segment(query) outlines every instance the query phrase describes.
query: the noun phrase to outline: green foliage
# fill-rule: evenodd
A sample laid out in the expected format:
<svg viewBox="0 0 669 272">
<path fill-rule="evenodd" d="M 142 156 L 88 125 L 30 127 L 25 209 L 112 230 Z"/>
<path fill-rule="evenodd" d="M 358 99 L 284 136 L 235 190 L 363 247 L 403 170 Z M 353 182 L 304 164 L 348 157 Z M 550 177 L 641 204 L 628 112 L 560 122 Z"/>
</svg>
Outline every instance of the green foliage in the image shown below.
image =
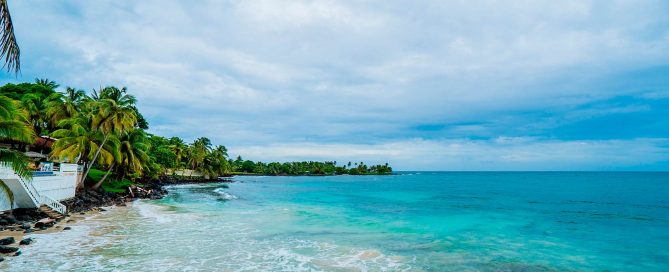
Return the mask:
<svg viewBox="0 0 669 272">
<path fill-rule="evenodd" d="M 112 179 L 111 180 L 104 182 L 101 187 L 104 191 L 114 193 L 124 193 L 126 192 L 128 187 L 135 184 L 132 181 L 125 179 L 120 180 Z"/>
<path fill-rule="evenodd" d="M 229 175 L 233 173 L 263 175 L 379 175 L 393 173 L 388 164 L 367 166 L 363 162 L 338 166 L 336 162 L 273 162 L 267 163 L 244 160 L 238 155 L 234 160 L 230 158 L 226 147 L 222 145 L 214 146 L 209 138 L 201 137 L 189 143 L 178 137 L 167 138 L 146 133 L 144 129 L 148 128 L 148 124 L 136 106 L 137 99 L 128 92 L 127 88 L 106 87 L 95 90 L 89 97 L 84 91 L 69 87 L 62 92 L 56 92 L 57 84 L 46 79 L 38 79 L 33 83 L 7 84 L 0 88 L 0 92 L 8 97 L 0 96 L 0 140 L 7 139 L 17 142 L 30 143 L 36 134 L 48 134 L 57 139 L 52 148 L 51 156 L 62 161 L 74 161 L 83 165 L 89 181 L 95 182 L 94 188 L 100 186 L 109 192 L 124 191 L 131 182 L 153 180 L 174 170 L 189 168 L 209 178 Z M 0 162 L 24 169 L 26 164 L 21 152 L 8 149 L 0 151 Z"/>
<path fill-rule="evenodd" d="M 311 161 L 278 163 L 280 162 L 271 162 L 266 164 L 262 162 L 255 162 L 248 160 L 243 160 L 240 156 L 235 160 L 228 160 L 233 172 L 240 174 L 271 175 L 341 175 L 345 174 L 354 175 L 386 175 L 392 173 L 392 169 L 388 164 L 368 166 L 363 163 L 356 163 L 355 167 L 348 169 L 346 165 L 342 166 L 338 166 L 335 162 L 317 162 Z"/>
<path fill-rule="evenodd" d="M 116 178 L 112 178 L 108 177 L 102 185 L 101 187 L 104 191 L 108 192 L 117 193 L 122 193 L 126 192 L 128 187 L 134 184 L 131 180 L 125 179 L 117 180 Z M 95 169 L 91 169 L 86 177 L 94 183 L 98 182 L 104 177 L 107 172 L 101 170 Z"/>
</svg>

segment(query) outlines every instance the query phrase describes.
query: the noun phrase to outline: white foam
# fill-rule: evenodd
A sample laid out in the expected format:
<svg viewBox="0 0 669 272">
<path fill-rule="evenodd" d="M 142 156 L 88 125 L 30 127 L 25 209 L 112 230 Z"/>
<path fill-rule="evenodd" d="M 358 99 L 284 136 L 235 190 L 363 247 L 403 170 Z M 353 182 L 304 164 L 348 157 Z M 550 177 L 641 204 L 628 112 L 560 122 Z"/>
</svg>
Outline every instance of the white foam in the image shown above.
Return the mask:
<svg viewBox="0 0 669 272">
<path fill-rule="evenodd" d="M 224 188 L 217 188 L 219 189 L 215 189 L 214 192 L 220 195 L 221 198 L 227 200 L 231 200 L 238 199 L 238 197 L 229 193 L 224 190 Z"/>
</svg>

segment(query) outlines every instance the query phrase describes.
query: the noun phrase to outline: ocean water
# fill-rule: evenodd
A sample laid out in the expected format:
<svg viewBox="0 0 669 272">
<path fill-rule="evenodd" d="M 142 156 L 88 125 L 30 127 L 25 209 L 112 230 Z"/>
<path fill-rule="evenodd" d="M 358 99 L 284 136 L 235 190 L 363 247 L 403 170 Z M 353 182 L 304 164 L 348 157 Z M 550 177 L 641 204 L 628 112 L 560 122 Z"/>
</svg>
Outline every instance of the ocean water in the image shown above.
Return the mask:
<svg viewBox="0 0 669 272">
<path fill-rule="evenodd" d="M 136 202 L 130 207 L 118 207 L 72 225 L 72 230 L 53 234 L 33 234 L 36 243 L 22 249 L 24 255 L 0 263 L 1 271 L 430 271 L 669 271 L 669 173 L 506 172 L 405 172 L 390 176 L 282 177 L 235 177 L 233 184 L 186 185 L 171 187 L 169 196 L 161 200 Z"/>
</svg>

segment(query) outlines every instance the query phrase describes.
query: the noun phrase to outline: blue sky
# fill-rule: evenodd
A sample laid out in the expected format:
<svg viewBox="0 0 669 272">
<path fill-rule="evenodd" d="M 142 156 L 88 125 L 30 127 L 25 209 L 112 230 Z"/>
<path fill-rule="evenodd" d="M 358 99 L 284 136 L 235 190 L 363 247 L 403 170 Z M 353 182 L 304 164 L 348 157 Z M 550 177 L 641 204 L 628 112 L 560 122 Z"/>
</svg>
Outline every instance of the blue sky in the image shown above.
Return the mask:
<svg viewBox="0 0 669 272">
<path fill-rule="evenodd" d="M 140 109 L 149 120 L 151 132 L 166 136 L 180 136 L 188 140 L 202 135 L 228 147 L 231 153 L 255 160 L 320 160 L 389 162 L 399 170 L 669 170 L 669 3 L 665 1 L 218 1 L 155 1 L 66 1 L 28 0 L 9 2 L 22 52 L 22 74 L 17 78 L 4 74 L 2 82 L 31 81 L 36 77 L 53 79 L 62 84 L 88 90 L 107 85 L 127 86 L 139 99 Z"/>
</svg>

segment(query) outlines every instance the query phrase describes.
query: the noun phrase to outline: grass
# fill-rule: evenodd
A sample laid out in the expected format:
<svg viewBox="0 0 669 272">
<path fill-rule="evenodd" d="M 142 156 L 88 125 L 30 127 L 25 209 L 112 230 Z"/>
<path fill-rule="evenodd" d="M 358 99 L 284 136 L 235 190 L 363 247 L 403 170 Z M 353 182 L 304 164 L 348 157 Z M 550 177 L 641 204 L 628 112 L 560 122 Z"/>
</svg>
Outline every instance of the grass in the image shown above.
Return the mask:
<svg viewBox="0 0 669 272">
<path fill-rule="evenodd" d="M 104 191 L 108 192 L 117 193 L 124 193 L 130 185 L 133 185 L 134 183 L 128 179 L 118 180 L 114 177 L 113 173 L 111 173 L 104 182 L 101 187 Z M 106 173 L 106 171 L 95 169 L 91 169 L 86 177 L 94 183 L 96 183 L 102 179 Z"/>
</svg>

